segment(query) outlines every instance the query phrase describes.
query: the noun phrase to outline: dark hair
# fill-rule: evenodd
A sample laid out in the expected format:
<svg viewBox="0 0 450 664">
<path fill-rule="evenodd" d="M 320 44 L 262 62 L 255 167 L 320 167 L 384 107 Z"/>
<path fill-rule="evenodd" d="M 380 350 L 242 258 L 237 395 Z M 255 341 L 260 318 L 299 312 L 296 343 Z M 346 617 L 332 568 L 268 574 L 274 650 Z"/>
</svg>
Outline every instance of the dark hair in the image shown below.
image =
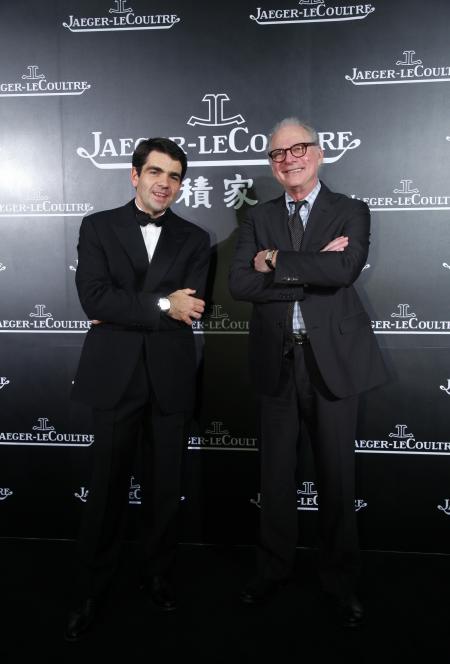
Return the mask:
<svg viewBox="0 0 450 664">
<path fill-rule="evenodd" d="M 182 168 L 181 177 L 183 181 L 187 168 L 187 160 L 185 152 L 173 141 L 167 138 L 157 137 L 142 140 L 135 149 L 132 156 L 132 166 L 135 167 L 139 176 L 150 152 L 155 151 L 169 155 L 172 159 L 180 162 Z"/>
</svg>

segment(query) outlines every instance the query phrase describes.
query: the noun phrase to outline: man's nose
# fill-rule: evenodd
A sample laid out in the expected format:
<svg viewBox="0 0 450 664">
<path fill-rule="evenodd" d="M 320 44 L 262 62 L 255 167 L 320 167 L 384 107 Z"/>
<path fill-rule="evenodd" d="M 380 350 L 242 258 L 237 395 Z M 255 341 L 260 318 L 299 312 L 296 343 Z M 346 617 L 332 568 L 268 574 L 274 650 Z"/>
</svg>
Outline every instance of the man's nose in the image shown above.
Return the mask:
<svg viewBox="0 0 450 664">
<path fill-rule="evenodd" d="M 169 175 L 164 173 L 161 173 L 159 178 L 158 179 L 158 183 L 159 185 L 167 188 L 169 185 L 170 180 L 169 179 Z"/>
<path fill-rule="evenodd" d="M 292 154 L 290 150 L 286 150 L 286 156 L 285 161 L 287 161 L 289 163 L 295 162 L 301 159 L 301 157 L 297 157 Z"/>
</svg>

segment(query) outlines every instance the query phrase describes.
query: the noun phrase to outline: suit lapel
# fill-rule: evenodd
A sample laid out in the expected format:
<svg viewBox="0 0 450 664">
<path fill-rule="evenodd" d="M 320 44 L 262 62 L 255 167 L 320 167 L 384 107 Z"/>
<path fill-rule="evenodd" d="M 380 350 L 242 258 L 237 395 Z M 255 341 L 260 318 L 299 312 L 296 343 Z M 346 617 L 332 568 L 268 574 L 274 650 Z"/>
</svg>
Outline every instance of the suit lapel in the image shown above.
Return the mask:
<svg viewBox="0 0 450 664">
<path fill-rule="evenodd" d="M 325 230 L 333 216 L 333 208 L 330 199 L 330 190 L 321 182 L 321 188 L 312 208 L 307 223 L 301 247 L 301 251 L 308 251 L 308 246 L 316 242 L 320 242 L 325 235 Z"/>
<path fill-rule="evenodd" d="M 184 229 L 180 227 L 177 217 L 169 208 L 164 215 L 164 221 L 158 241 L 151 262 L 148 266 L 144 287 L 144 291 L 152 291 L 158 283 L 160 283 L 166 272 L 170 269 L 186 239 L 186 233 Z"/>
<path fill-rule="evenodd" d="M 143 236 L 134 214 L 133 205 L 133 200 L 129 203 L 120 209 L 118 217 L 113 223 L 113 229 L 120 242 L 128 256 L 136 272 L 145 274 L 148 267 L 148 257 Z"/>
</svg>

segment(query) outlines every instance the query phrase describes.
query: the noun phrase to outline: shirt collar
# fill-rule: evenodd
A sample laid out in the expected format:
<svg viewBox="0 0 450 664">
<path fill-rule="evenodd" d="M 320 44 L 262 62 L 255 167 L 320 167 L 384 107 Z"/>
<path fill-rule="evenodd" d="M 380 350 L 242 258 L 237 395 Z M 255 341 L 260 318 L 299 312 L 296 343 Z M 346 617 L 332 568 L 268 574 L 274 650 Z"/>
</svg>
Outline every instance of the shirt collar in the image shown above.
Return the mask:
<svg viewBox="0 0 450 664">
<path fill-rule="evenodd" d="M 137 209 L 141 212 L 148 214 L 145 210 L 142 210 L 138 204 L 136 198 L 134 200 L 134 204 Z M 159 216 L 154 219 L 158 219 L 164 216 L 168 208 L 167 208 L 161 213 L 163 214 L 157 215 Z"/>
<path fill-rule="evenodd" d="M 307 201 L 308 207 L 308 211 L 311 209 L 319 192 L 321 188 L 321 183 L 319 179 L 317 183 L 308 195 L 303 199 Z M 293 197 L 286 192 L 285 193 L 285 200 L 287 209 L 290 210 L 290 203 L 294 201 Z"/>
</svg>

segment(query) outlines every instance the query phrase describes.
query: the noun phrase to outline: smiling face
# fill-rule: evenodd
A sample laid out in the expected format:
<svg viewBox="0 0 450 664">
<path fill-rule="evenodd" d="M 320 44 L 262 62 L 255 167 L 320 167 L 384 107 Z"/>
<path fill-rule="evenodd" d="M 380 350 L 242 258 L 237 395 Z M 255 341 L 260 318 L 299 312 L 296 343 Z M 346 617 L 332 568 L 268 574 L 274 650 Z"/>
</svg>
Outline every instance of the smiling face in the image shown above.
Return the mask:
<svg viewBox="0 0 450 664">
<path fill-rule="evenodd" d="M 161 215 L 167 209 L 177 196 L 181 185 L 181 180 L 182 166 L 180 162 L 173 159 L 167 154 L 154 150 L 149 153 L 139 175 L 135 166 L 131 171 L 131 181 L 136 190 L 136 202 L 139 208 L 149 213 L 151 217 L 155 218 Z"/>
<path fill-rule="evenodd" d="M 271 162 L 272 171 L 274 176 L 281 185 L 296 201 L 306 197 L 318 182 L 318 171 L 323 159 L 323 152 L 320 146 L 309 146 L 304 156 L 296 157 L 287 150 L 285 160 L 281 162 Z M 298 143 L 309 142 L 313 140 L 307 130 L 298 125 L 293 124 L 284 126 L 274 133 L 271 140 L 270 149 L 288 148 Z"/>
</svg>

